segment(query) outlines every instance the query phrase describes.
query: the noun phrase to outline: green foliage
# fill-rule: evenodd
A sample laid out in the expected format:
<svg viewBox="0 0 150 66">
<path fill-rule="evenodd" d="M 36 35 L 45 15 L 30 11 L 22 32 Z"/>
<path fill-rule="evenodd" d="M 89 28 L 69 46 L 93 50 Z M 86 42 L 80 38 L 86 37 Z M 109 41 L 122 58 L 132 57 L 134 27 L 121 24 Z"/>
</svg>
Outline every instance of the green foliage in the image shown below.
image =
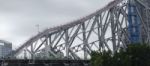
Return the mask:
<svg viewBox="0 0 150 66">
<path fill-rule="evenodd" d="M 112 54 L 112 52 L 110 51 L 102 51 L 104 52 L 97 51 L 93 51 L 91 54 L 91 62 L 92 66 L 150 66 L 150 46 L 149 46 L 145 44 L 130 44 L 132 45 L 128 45 L 128 46 L 125 50 L 121 48 L 121 49 L 116 52 Z"/>
</svg>

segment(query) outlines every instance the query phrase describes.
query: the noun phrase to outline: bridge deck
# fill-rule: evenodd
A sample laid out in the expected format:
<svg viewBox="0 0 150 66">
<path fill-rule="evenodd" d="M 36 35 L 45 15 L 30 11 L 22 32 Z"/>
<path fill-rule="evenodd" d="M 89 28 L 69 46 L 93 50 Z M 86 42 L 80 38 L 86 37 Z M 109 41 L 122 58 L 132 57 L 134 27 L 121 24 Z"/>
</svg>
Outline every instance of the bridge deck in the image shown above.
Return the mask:
<svg viewBox="0 0 150 66">
<path fill-rule="evenodd" d="M 0 65 L 3 66 L 90 66 L 90 61 L 88 60 L 0 60 Z"/>
</svg>

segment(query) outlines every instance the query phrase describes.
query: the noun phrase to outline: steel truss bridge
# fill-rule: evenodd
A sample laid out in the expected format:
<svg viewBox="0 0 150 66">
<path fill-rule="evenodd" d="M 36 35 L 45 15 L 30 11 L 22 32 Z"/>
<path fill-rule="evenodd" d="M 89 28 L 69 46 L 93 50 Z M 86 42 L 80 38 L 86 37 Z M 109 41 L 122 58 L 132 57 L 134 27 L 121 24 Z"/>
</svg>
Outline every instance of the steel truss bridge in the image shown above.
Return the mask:
<svg viewBox="0 0 150 66">
<path fill-rule="evenodd" d="M 128 44 L 133 43 L 145 43 L 149 44 L 150 42 L 150 25 L 149 20 L 150 10 L 149 6 L 144 3 L 143 1 L 139 0 L 116 0 L 112 1 L 104 7 L 87 16 L 83 17 L 80 19 L 70 22 L 70 23 L 51 28 L 43 30 L 43 31 L 32 37 L 27 41 L 10 54 L 7 56 L 14 57 L 19 57 L 23 56 L 23 59 L 50 59 L 65 59 L 82 60 L 86 60 L 90 59 L 90 53 L 93 51 L 100 50 L 98 51 L 111 50 L 112 52 L 116 51 L 121 48 L 121 47 L 125 49 Z"/>
</svg>

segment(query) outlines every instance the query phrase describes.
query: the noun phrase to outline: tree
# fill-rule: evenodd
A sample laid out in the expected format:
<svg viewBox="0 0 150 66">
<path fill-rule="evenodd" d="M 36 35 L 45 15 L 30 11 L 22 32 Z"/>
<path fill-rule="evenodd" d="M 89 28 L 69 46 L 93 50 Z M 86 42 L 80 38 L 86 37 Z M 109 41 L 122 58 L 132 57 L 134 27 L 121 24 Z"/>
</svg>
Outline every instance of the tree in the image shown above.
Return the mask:
<svg viewBox="0 0 150 66">
<path fill-rule="evenodd" d="M 125 51 L 121 48 L 119 49 L 121 50 L 119 50 L 113 54 L 112 53 L 111 51 L 102 51 L 104 52 L 97 51 L 93 51 L 91 54 L 91 60 L 92 66 L 150 66 L 150 46 L 149 46 L 146 44 L 131 44 L 129 45 L 128 45 Z"/>
</svg>

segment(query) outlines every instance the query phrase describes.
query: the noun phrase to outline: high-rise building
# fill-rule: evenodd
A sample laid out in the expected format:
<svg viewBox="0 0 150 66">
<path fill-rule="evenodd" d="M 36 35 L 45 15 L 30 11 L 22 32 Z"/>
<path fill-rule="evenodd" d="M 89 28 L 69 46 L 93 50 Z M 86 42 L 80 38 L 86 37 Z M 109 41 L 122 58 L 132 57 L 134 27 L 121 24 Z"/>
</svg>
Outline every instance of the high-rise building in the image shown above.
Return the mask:
<svg viewBox="0 0 150 66">
<path fill-rule="evenodd" d="M 12 51 L 12 43 L 8 42 L 9 41 L 0 40 L 0 58 L 2 58 L 8 54 L 10 54 Z"/>
</svg>

